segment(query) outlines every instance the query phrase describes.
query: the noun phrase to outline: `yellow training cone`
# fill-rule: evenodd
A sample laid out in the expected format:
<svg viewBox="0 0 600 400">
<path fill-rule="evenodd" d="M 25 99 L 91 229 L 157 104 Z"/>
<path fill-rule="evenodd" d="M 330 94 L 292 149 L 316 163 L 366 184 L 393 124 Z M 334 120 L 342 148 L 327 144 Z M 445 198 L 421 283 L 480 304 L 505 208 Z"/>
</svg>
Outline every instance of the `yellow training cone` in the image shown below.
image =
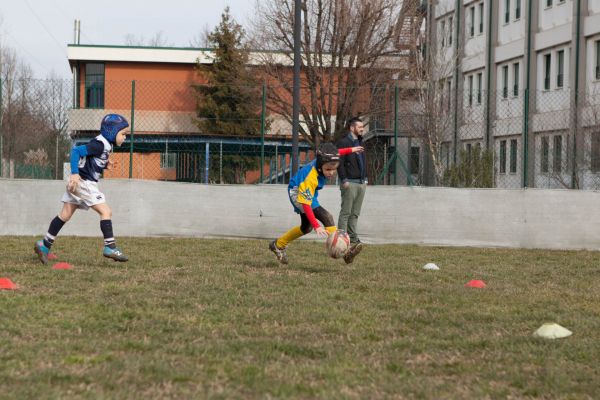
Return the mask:
<svg viewBox="0 0 600 400">
<path fill-rule="evenodd" d="M 567 336 L 573 335 L 571 331 L 555 323 L 544 323 L 538 330 L 534 332 L 534 336 L 550 339 L 555 339 L 569 337 Z"/>
</svg>

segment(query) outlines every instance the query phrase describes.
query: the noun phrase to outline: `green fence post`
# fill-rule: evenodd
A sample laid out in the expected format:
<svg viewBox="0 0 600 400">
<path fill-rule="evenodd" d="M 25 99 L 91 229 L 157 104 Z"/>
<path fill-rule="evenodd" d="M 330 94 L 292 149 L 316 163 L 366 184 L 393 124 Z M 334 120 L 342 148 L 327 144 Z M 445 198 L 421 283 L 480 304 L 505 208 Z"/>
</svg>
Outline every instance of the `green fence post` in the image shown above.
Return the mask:
<svg viewBox="0 0 600 400">
<path fill-rule="evenodd" d="M 524 101 L 525 101 L 524 109 L 523 136 L 522 134 L 523 142 L 523 157 L 521 165 L 523 169 L 522 174 L 522 187 L 527 189 L 528 185 L 528 159 L 529 155 L 528 150 L 528 141 L 529 119 L 529 89 L 527 86 L 525 89 Z"/>
<path fill-rule="evenodd" d="M 208 141 L 205 144 L 205 170 L 204 183 L 207 184 L 209 183 L 209 179 L 210 161 L 210 145 Z"/>
<path fill-rule="evenodd" d="M 134 127 L 135 93 L 135 80 L 132 81 L 131 104 L 131 108 L 130 141 L 130 152 L 129 179 L 133 178 L 132 177 L 133 154 L 134 138 Z"/>
<path fill-rule="evenodd" d="M 264 170 L 263 172 L 264 164 L 264 137 L 265 129 L 266 107 L 266 85 L 267 84 L 263 83 L 262 90 L 262 101 L 261 124 L 261 149 L 260 172 L 260 179 L 259 183 L 263 183 L 264 174 L 263 176 Z"/>
<path fill-rule="evenodd" d="M 580 77 L 579 72 L 580 70 L 577 62 L 576 64 L 574 82 L 575 89 L 574 92 L 574 99 L 573 103 L 575 109 L 572 117 L 575 121 L 572 125 L 573 131 L 572 168 L 571 189 L 584 188 L 578 184 L 577 166 L 578 168 L 577 151 L 577 146 L 578 142 L 577 138 L 579 131 L 579 85 Z M 581 12 L 581 1 L 577 0 L 577 9 L 576 13 L 577 17 L 576 30 L 576 45 L 575 54 L 576 60 L 580 60 L 580 44 L 582 32 L 581 25 L 581 21 L 582 17 Z M 599 57 L 598 53 L 595 57 Z"/>
<path fill-rule="evenodd" d="M 521 164 L 523 169 L 522 176 L 522 187 L 526 189 L 529 185 L 529 178 L 528 174 L 529 162 L 528 158 L 529 156 L 529 126 L 530 110 L 529 105 L 531 93 L 530 94 L 532 64 L 531 60 L 532 56 L 532 41 L 532 34 L 533 17 L 532 13 L 533 9 L 533 3 L 531 0 L 528 5 L 527 18 L 527 38 L 525 59 L 526 71 L 525 83 L 524 102 L 522 143 L 523 149 L 523 158 Z"/>
<path fill-rule="evenodd" d="M 59 137 L 60 133 L 57 133 L 56 140 L 56 145 L 55 164 L 55 180 L 59 179 L 58 178 L 58 169 L 59 147 Z"/>
<path fill-rule="evenodd" d="M 3 113 L 3 91 L 2 80 L 0 77 L 0 178 L 4 177 L 3 176 L 3 137 L 1 127 L 2 129 Z"/>
<path fill-rule="evenodd" d="M 396 160 L 399 156 L 398 147 L 398 87 L 399 86 L 395 85 L 394 90 L 394 152 Z M 397 168 L 394 168 L 394 185 L 397 185 Z"/>
</svg>

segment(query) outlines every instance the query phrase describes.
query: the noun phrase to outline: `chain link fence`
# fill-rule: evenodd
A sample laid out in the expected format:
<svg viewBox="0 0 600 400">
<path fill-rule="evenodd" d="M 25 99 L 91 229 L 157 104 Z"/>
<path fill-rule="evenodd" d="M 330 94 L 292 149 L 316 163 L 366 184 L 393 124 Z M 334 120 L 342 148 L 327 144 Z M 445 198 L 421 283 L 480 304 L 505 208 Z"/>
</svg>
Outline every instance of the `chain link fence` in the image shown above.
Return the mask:
<svg viewBox="0 0 600 400">
<path fill-rule="evenodd" d="M 24 80 L 0 82 L 0 178 L 62 179 L 69 173 L 68 160 L 71 146 L 85 143 L 98 134 L 101 118 L 108 113 L 120 113 L 130 120 L 131 133 L 122 146 L 114 149 L 115 170 L 105 171 L 104 179 L 140 179 L 206 183 L 288 183 L 290 178 L 292 145 L 290 119 L 284 114 L 276 112 L 270 97 L 282 87 L 265 85 L 248 88 L 257 113 L 242 118 L 236 113 L 200 113 L 202 85 L 186 79 L 177 82 L 135 81 L 88 81 L 84 82 L 65 80 Z M 365 143 L 369 184 L 515 188 L 521 187 L 595 189 L 600 188 L 600 93 L 584 92 L 577 96 L 568 89 L 539 91 L 530 95 L 517 87 L 490 93 L 476 89 L 468 83 L 458 91 L 445 83 L 406 87 L 402 82 L 392 81 L 353 90 L 357 97 L 351 115 L 360 115 L 365 123 Z M 314 143 L 309 136 L 300 136 L 299 162 L 302 166 L 313 158 Z M 332 140 L 345 132 L 334 132 L 335 117 L 317 119 L 328 122 Z M 322 131 L 327 125 L 315 126 L 302 122 L 304 132 Z M 307 101 L 309 88 L 303 88 L 303 106 Z M 287 106 L 291 115 L 291 98 Z"/>
</svg>

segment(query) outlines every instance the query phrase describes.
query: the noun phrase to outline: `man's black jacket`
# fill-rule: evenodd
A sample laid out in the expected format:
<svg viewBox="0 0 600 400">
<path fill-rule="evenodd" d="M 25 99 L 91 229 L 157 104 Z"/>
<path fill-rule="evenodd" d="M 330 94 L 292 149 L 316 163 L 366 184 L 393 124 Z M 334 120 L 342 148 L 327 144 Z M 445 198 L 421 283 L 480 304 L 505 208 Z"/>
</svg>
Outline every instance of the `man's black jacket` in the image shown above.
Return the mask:
<svg viewBox="0 0 600 400">
<path fill-rule="evenodd" d="M 348 179 L 357 179 L 366 180 L 366 158 L 364 157 L 364 153 L 354 153 L 341 157 L 340 163 L 338 169 L 339 178 L 342 183 Z M 336 142 L 336 146 L 339 148 L 354 147 L 355 145 L 350 134 L 347 134 Z M 359 157 L 363 157 L 363 168 L 362 175 L 359 163 Z M 358 145 L 362 146 L 362 138 L 360 136 Z"/>
</svg>

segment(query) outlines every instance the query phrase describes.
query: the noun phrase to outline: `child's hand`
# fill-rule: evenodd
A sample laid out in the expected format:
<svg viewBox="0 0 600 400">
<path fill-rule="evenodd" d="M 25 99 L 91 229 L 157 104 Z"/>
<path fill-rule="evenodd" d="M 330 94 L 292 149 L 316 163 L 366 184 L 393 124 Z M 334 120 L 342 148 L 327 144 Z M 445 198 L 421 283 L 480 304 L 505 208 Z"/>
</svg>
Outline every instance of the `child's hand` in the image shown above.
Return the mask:
<svg viewBox="0 0 600 400">
<path fill-rule="evenodd" d="M 326 237 L 328 236 L 328 232 L 321 226 L 319 226 L 319 227 L 315 229 L 316 234 L 320 237 Z"/>
<path fill-rule="evenodd" d="M 111 171 L 115 169 L 118 165 L 118 161 L 116 160 L 112 161 L 114 160 L 109 159 L 107 163 L 106 169 Z"/>
<path fill-rule="evenodd" d="M 357 147 L 352 147 L 352 153 L 362 152 L 364 151 L 364 147 L 360 146 L 355 146 Z"/>
<path fill-rule="evenodd" d="M 74 174 L 70 175 L 69 180 L 67 186 L 67 190 L 71 193 L 76 194 L 77 191 L 79 186 L 80 180 L 80 175 L 78 174 Z"/>
</svg>

